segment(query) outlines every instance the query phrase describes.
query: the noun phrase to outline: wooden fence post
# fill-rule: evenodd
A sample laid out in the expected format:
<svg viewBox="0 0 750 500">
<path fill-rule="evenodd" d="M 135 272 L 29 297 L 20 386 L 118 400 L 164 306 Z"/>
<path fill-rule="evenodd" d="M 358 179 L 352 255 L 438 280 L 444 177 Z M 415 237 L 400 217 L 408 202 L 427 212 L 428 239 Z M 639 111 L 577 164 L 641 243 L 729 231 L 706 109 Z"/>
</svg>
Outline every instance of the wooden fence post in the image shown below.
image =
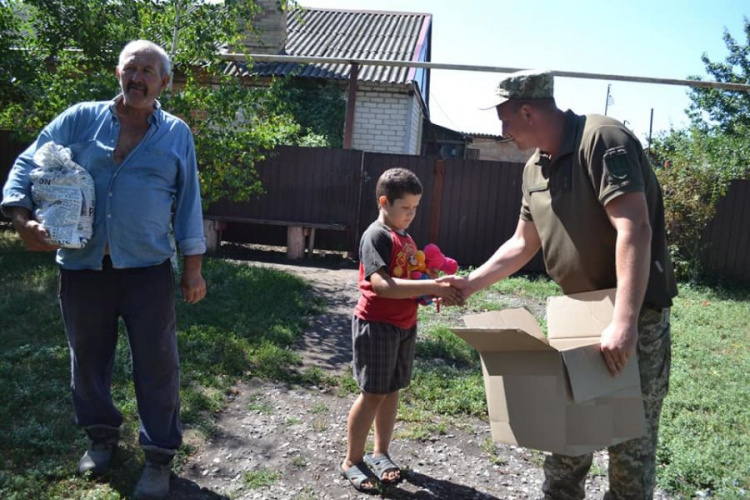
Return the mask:
<svg viewBox="0 0 750 500">
<path fill-rule="evenodd" d="M 440 229 L 440 223 L 444 181 L 445 171 L 445 165 L 443 159 L 437 159 L 435 162 L 435 175 L 433 187 L 432 200 L 430 211 L 430 221 L 429 238 L 431 243 L 436 243 L 438 240 Z"/>
</svg>

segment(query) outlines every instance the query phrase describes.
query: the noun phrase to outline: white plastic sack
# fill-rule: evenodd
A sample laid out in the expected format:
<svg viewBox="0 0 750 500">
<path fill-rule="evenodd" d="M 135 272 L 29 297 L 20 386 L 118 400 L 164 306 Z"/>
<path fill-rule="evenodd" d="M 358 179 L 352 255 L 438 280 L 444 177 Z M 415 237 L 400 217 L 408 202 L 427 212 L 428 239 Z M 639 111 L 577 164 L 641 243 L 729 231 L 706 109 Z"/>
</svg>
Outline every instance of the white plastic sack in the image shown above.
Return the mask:
<svg viewBox="0 0 750 500">
<path fill-rule="evenodd" d="M 34 214 L 36 218 L 50 234 L 48 241 L 52 244 L 67 248 L 83 248 L 92 236 L 94 215 L 95 189 L 93 180 L 88 172 L 73 161 L 71 151 L 50 141 L 37 150 L 33 158 L 37 166 L 29 174 L 32 181 L 31 191 L 32 199 L 35 205 Z"/>
</svg>

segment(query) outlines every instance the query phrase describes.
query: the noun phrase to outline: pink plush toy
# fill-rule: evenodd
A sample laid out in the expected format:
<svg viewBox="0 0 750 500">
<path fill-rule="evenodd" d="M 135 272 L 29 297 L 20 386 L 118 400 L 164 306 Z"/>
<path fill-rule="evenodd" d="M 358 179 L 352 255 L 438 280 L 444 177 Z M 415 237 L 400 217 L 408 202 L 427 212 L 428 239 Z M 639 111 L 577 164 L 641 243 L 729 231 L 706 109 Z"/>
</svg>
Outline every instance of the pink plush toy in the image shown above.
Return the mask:
<svg viewBox="0 0 750 500">
<path fill-rule="evenodd" d="M 412 273 L 412 279 L 428 279 L 427 275 L 420 272 L 423 270 L 429 270 L 435 272 L 441 271 L 449 275 L 455 274 L 458 268 L 457 261 L 444 255 L 440 250 L 438 246 L 434 244 L 429 244 L 425 246 L 423 251 L 417 252 L 423 254 L 417 256 L 418 266 L 417 270 Z M 432 297 L 427 295 L 416 298 L 421 305 L 428 305 L 432 303 Z M 439 301 L 437 305 L 439 313 Z M 424 258 L 422 264 L 422 255 Z"/>
<path fill-rule="evenodd" d="M 458 268 L 456 260 L 446 256 L 442 253 L 437 245 L 433 244 L 429 244 L 424 247 L 425 263 L 427 269 L 441 271 L 449 275 L 455 274 Z"/>
</svg>

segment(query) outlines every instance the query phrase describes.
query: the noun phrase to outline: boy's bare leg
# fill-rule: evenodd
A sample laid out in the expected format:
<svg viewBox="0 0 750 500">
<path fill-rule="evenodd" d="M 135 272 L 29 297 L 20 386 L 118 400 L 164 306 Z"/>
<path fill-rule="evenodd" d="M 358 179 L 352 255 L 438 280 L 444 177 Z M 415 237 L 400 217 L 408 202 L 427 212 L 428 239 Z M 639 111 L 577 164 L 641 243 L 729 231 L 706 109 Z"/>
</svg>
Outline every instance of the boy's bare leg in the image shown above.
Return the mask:
<svg viewBox="0 0 750 500">
<path fill-rule="evenodd" d="M 341 466 L 344 471 L 348 470 L 351 466 L 359 463 L 363 461 L 367 437 L 381 403 L 386 399 L 386 395 L 366 393 L 361 393 L 353 404 L 350 410 L 347 423 L 347 455 Z M 373 487 L 376 485 L 372 484 L 369 486 Z"/>
<path fill-rule="evenodd" d="M 395 425 L 399 401 L 399 391 L 395 391 L 387 394 L 377 410 L 375 417 L 374 448 L 373 455 L 377 456 L 388 453 L 390 443 Z M 396 481 L 400 475 L 399 471 L 395 470 L 386 472 L 382 478 L 388 481 Z"/>
</svg>

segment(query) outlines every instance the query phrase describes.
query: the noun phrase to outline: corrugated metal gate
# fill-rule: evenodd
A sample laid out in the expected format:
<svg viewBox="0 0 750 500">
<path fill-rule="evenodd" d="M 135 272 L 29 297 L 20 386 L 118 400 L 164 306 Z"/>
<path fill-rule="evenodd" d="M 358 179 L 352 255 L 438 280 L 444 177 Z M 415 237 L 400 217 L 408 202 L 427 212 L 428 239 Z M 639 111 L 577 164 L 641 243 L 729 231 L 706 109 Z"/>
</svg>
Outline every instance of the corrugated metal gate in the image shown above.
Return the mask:
<svg viewBox="0 0 750 500">
<path fill-rule="evenodd" d="M 445 254 L 456 259 L 461 266 L 479 266 L 516 230 L 520 209 L 522 164 L 474 160 L 440 160 L 435 158 L 373 153 L 365 153 L 363 165 L 362 204 L 360 211 L 359 231 L 360 235 L 378 215 L 377 205 L 375 199 L 375 185 L 379 176 L 388 168 L 401 167 L 410 169 L 419 177 L 425 189 L 417 216 L 408 231 L 420 247 L 430 243 L 436 243 Z M 525 270 L 544 271 L 541 258 L 537 257 L 526 266 Z"/>
<path fill-rule="evenodd" d="M 736 281 L 750 282 L 750 180 L 735 180 L 731 184 L 727 195 L 719 202 L 716 215 L 704 233 L 704 241 L 706 245 L 706 253 L 703 261 L 710 275 L 720 277 L 726 277 Z"/>
<path fill-rule="evenodd" d="M 221 201 L 210 206 L 206 213 L 210 215 L 280 221 L 334 224 L 340 224 L 350 228 L 345 232 L 321 230 L 316 237 L 316 247 L 334 250 L 349 250 L 357 245 L 357 236 L 353 229 L 357 227 L 362 156 L 361 151 L 317 148 L 278 147 L 264 162 L 255 165 L 264 189 L 264 194 L 243 202 Z M 221 237 L 229 241 L 285 245 L 286 241 L 286 227 L 261 224 L 229 223 Z"/>
<path fill-rule="evenodd" d="M 359 237 L 378 215 L 375 193 L 376 180 L 387 169 L 397 167 L 409 168 L 420 178 L 424 191 L 417 216 L 409 231 L 419 246 L 434 243 L 463 266 L 475 266 L 484 262 L 516 229 L 520 204 L 521 164 L 471 160 L 441 160 L 434 158 L 318 148 L 291 148 L 279 148 L 277 156 L 257 165 L 266 192 L 256 199 L 245 202 L 220 202 L 210 207 L 206 214 L 227 217 L 240 217 L 276 221 L 344 224 L 347 228 L 346 232 L 318 230 L 316 236 L 316 249 L 345 251 L 357 256 Z M 286 227 L 276 225 L 228 222 L 222 238 L 228 241 L 281 245 L 286 245 Z M 525 269 L 537 271 L 545 270 L 538 257 Z"/>
</svg>

